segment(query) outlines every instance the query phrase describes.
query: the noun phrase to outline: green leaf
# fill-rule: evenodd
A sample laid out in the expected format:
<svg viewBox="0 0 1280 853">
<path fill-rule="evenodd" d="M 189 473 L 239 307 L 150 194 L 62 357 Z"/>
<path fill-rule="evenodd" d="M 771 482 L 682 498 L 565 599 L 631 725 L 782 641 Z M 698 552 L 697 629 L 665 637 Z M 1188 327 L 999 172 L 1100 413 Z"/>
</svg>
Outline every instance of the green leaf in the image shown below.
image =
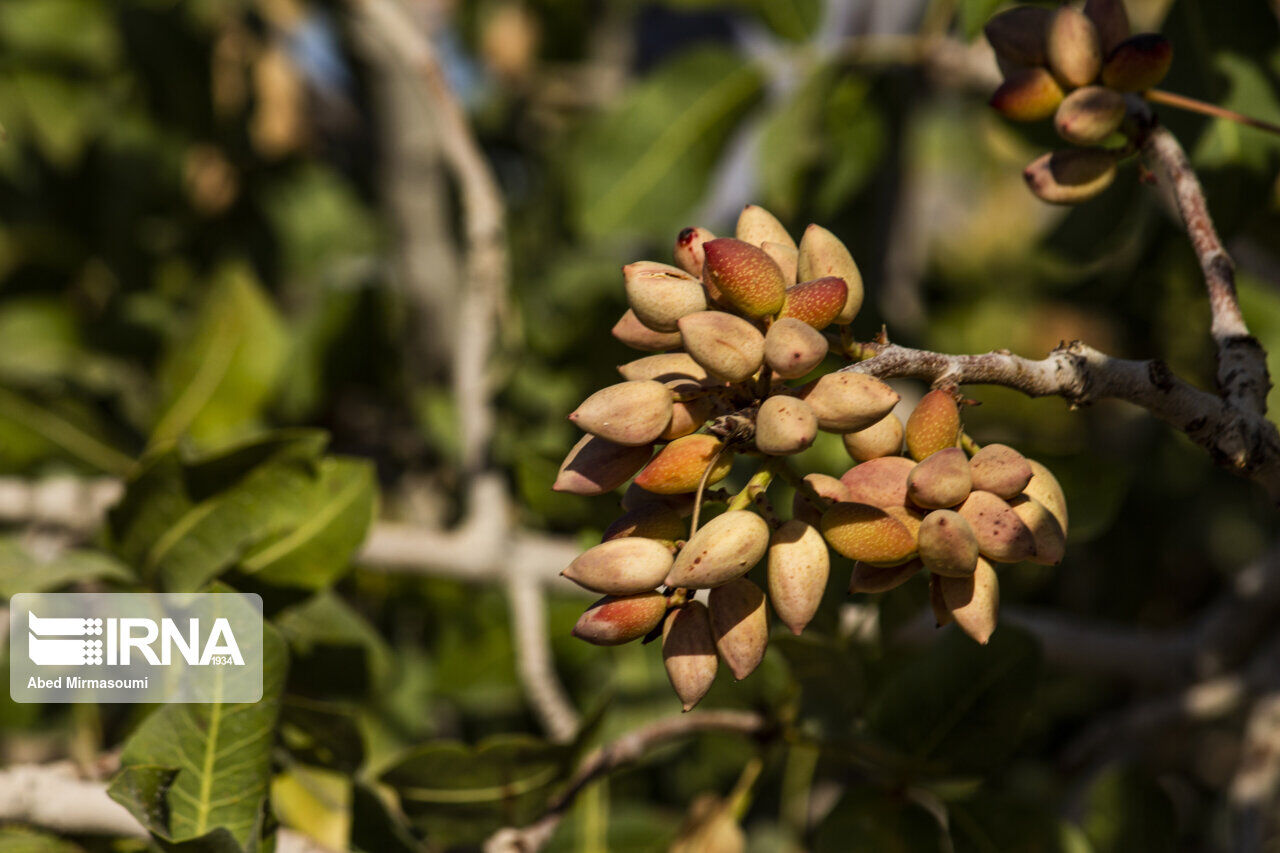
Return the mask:
<svg viewBox="0 0 1280 853">
<path fill-rule="evenodd" d="M 616 108 L 592 123 L 574 147 L 566 165 L 577 225 L 588 236 L 615 235 L 619 232 L 668 232 L 700 200 L 713 167 L 736 122 L 756 99 L 761 89 L 760 73 L 731 52 L 719 49 L 704 49 L 677 57 L 630 90 Z"/>
<path fill-rule="evenodd" d="M 327 696 L 352 694 L 359 695 L 387 686 L 394 659 L 385 641 L 367 621 L 343 599 L 331 591 L 323 591 L 298 604 L 281 611 L 275 618 L 275 624 L 290 646 L 293 678 L 291 690 L 312 690 Z"/>
<path fill-rule="evenodd" d="M 1076 828 L 1058 818 L 1050 806 L 1039 807 L 992 795 L 980 795 L 960 802 L 949 804 L 948 816 L 955 853 L 1088 853 L 1092 849 Z"/>
<path fill-rule="evenodd" d="M 832 88 L 824 109 L 826 152 L 822 181 L 817 192 L 816 204 L 820 213 L 829 216 L 840 210 L 874 175 L 885 149 L 886 128 L 882 116 L 868 97 L 869 85 L 859 78 L 845 78 Z"/>
<path fill-rule="evenodd" d="M 106 553 L 87 549 L 71 549 L 60 552 L 46 560 L 30 553 L 16 536 L 0 537 L 0 597 L 6 599 L 18 593 L 51 591 L 74 583 L 89 581 L 103 581 L 127 583 L 136 579 L 128 567 Z"/>
<path fill-rule="evenodd" d="M 54 58 L 81 62 L 91 67 L 105 67 L 115 59 L 119 47 L 116 30 L 107 6 L 94 0 L 6 0 L 0 7 L 0 40 L 8 55 L 22 54 L 47 60 Z"/>
<path fill-rule="evenodd" d="M 378 791 L 357 780 L 353 787 L 352 798 L 352 818 L 350 841 L 352 849 L 366 853 L 416 853 L 423 848 L 413 836 L 402 818 Z"/>
<path fill-rule="evenodd" d="M 10 853 L 84 853 L 84 849 L 78 845 L 44 832 L 16 825 L 0 826 L 0 849 Z"/>
<path fill-rule="evenodd" d="M 935 817 L 918 804 L 900 796 L 894 796 L 869 786 L 855 786 L 848 790 L 819 826 L 816 832 L 813 847 L 814 853 L 834 853 L 838 851 L 865 850 L 880 853 L 942 853 L 945 849 L 942 828 Z"/>
<path fill-rule="evenodd" d="M 252 429 L 280 374 L 289 348 L 286 328 L 250 269 L 242 263 L 224 266 L 214 277 L 211 289 L 192 330 L 174 340 L 158 372 L 165 399 L 152 430 L 151 443 L 162 447 L 185 435 L 204 446 L 217 445 Z"/>
<path fill-rule="evenodd" d="M 824 4 L 821 0 L 750 0 L 749 4 L 771 30 L 783 37 L 794 42 L 803 42 L 810 38 L 817 29 L 821 21 Z"/>
<path fill-rule="evenodd" d="M 948 630 L 927 652 L 903 664 L 893 672 L 867 710 L 869 730 L 924 767 L 978 772 L 996 765 L 1014 748 L 1021 725 L 1032 704 L 1039 671 L 1039 649 L 1029 634 L 1001 625 L 987 646 L 978 645 L 956 629 Z"/>
<path fill-rule="evenodd" d="M 1177 816 L 1167 794 L 1154 780 L 1132 768 L 1117 766 L 1108 769 L 1098 777 L 1088 793 L 1082 826 L 1097 853 L 1118 853 L 1135 850 L 1173 850 L 1179 847 L 1176 835 Z"/>
<path fill-rule="evenodd" d="M 47 405 L 0 386 L 0 446 L 5 446 L 4 455 L 14 455 L 13 443 L 27 444 L 33 456 L 56 455 L 70 457 L 100 471 L 117 475 L 126 475 L 134 465 L 133 459 L 101 437 L 105 431 L 91 412 L 67 398 L 55 400 Z"/>
<path fill-rule="evenodd" d="M 1214 119 L 1195 147 L 1192 158 L 1194 165 L 1201 169 L 1222 169 L 1243 167 L 1253 172 L 1270 175 L 1280 149 L 1280 140 L 1273 134 L 1225 119 Z M 1216 57 L 1215 68 L 1230 81 L 1229 95 L 1220 102 L 1220 106 L 1272 123 L 1280 122 L 1280 102 L 1264 70 L 1249 58 L 1231 53 L 1223 53 Z"/>
<path fill-rule="evenodd" d="M 762 125 L 757 161 L 763 204 L 774 213 L 785 218 L 793 215 L 798 208 L 806 174 L 822 154 L 823 146 L 820 134 L 823 108 L 832 79 L 830 66 L 824 66 L 815 71 L 792 95 L 772 106 Z"/>
<path fill-rule="evenodd" d="M 236 850 L 257 849 L 270 779 L 271 755 L 287 664 L 284 642 L 274 628 L 265 624 L 263 638 L 263 698 L 257 703 L 171 704 L 162 706 L 143 722 L 125 744 L 121 757 L 122 767 L 107 792 L 140 820 L 162 842 L 181 842 L 204 838 L 213 832 L 234 841 Z M 212 845 L 223 849 L 226 843 L 215 838 Z"/>
<path fill-rule="evenodd" d="M 473 747 L 453 741 L 433 741 L 410 752 L 382 774 L 381 780 L 395 788 L 405 814 L 439 844 L 477 842 L 501 825 L 522 825 L 537 817 L 546 802 L 550 786 L 564 777 L 572 751 L 571 747 L 552 744 L 524 735 L 497 735 Z"/>
<path fill-rule="evenodd" d="M 296 696 L 286 696 L 283 700 L 280 729 L 282 743 L 298 760 L 315 765 L 335 768 L 354 775 L 364 761 L 364 747 L 356 709 L 339 703 L 324 702 Z"/>
</svg>

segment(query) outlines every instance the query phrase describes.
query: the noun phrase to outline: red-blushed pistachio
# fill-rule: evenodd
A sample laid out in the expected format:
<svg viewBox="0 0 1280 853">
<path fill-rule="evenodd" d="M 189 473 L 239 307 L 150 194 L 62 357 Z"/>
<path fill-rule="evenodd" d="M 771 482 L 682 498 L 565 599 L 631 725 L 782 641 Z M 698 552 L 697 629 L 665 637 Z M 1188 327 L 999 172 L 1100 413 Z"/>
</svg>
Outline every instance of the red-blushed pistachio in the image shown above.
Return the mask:
<svg viewBox="0 0 1280 853">
<path fill-rule="evenodd" d="M 633 310 L 629 308 L 622 316 L 612 329 L 612 335 L 622 343 L 634 349 L 652 352 L 661 352 L 678 348 L 682 344 L 679 332 L 661 332 L 655 331 L 641 323 Z"/>
<path fill-rule="evenodd" d="M 990 492 L 1007 501 L 1022 493 L 1032 477 L 1032 469 L 1027 459 L 1016 450 L 1006 445 L 997 443 L 984 446 L 970 460 L 972 488 Z"/>
<path fill-rule="evenodd" d="M 661 495 L 673 495 L 696 491 L 708 466 L 713 465 L 711 473 L 707 478 L 708 486 L 716 483 L 727 475 L 732 465 L 732 452 L 720 453 L 722 442 L 713 436 L 702 434 L 695 434 L 676 439 L 661 449 L 636 477 L 635 482 L 642 489 Z M 719 460 L 712 464 L 719 452 Z"/>
<path fill-rule="evenodd" d="M 1024 171 L 1024 180 L 1031 191 L 1043 201 L 1054 204 L 1069 205 L 1081 203 L 1099 195 L 1113 182 L 1116 172 L 1117 157 L 1113 151 L 1099 148 L 1073 148 L 1046 153 L 1032 161 Z"/>
<path fill-rule="evenodd" d="M 766 399 L 758 411 L 756 419 L 755 440 L 757 449 L 766 454 L 777 456 L 798 453 L 811 445 L 816 437 L 818 429 L 817 420 L 811 409 L 804 401 L 785 395 L 775 395 Z"/>
<path fill-rule="evenodd" d="M 695 503 L 695 497 L 694 493 L 660 494 L 651 492 L 633 482 L 624 490 L 620 503 L 622 509 L 626 512 L 634 511 L 648 507 L 659 506 L 669 508 L 682 517 L 688 517 L 692 514 Z"/>
<path fill-rule="evenodd" d="M 629 595 L 655 589 L 667 574 L 673 562 L 673 553 L 667 545 L 652 539 L 637 537 L 624 537 L 601 543 L 580 554 L 561 574 L 578 585 L 593 592 L 617 595 Z"/>
<path fill-rule="evenodd" d="M 686 272 L 696 277 L 701 277 L 705 258 L 703 243 L 716 238 L 712 232 L 702 227 L 695 226 L 682 229 L 677 236 L 673 254 L 676 265 Z"/>
<path fill-rule="evenodd" d="M 830 558 L 827 545 L 819 531 L 814 527 L 802 521 L 792 519 L 782 524 L 771 536 L 768 553 L 767 576 L 768 596 L 777 615 L 794 635 L 800 635 L 817 611 L 825 591 L 830 569 Z"/>
<path fill-rule="evenodd" d="M 981 644 L 986 644 L 996 627 L 999 605 L 999 585 L 997 576 L 991 563 L 980 557 L 975 572 L 970 576 L 962 578 L 936 576 L 942 602 L 958 626 L 973 639 Z"/>
<path fill-rule="evenodd" d="M 855 432 L 845 433 L 841 436 L 845 449 L 856 462 L 863 462 L 878 458 L 897 455 L 902 451 L 904 431 L 903 424 L 896 414 L 891 413 L 870 426 Z"/>
<path fill-rule="evenodd" d="M 925 567 L 934 574 L 956 577 L 966 577 L 973 574 L 979 557 L 978 543 L 972 528 L 966 520 L 954 510 L 934 510 L 924 517 L 918 535 L 918 545 L 919 557 Z"/>
<path fill-rule="evenodd" d="M 773 242 L 795 249 L 796 245 L 794 240 L 776 217 L 764 208 L 757 205 L 747 205 L 742 210 L 737 221 L 735 235 L 737 239 L 759 247 L 765 242 Z"/>
<path fill-rule="evenodd" d="M 763 363 L 764 349 L 764 336 L 754 325 L 740 317 L 726 312 L 712 310 L 693 313 L 681 318 L 678 324 L 686 349 L 691 357 L 712 376 L 733 383 L 744 381 L 758 371 Z"/>
<path fill-rule="evenodd" d="M 895 566 L 876 566 L 860 561 L 854 563 L 848 589 L 849 594 L 866 593 L 880 593 L 890 591 L 906 582 L 924 567 L 919 559 L 913 559 Z"/>
<path fill-rule="evenodd" d="M 1058 481 L 1051 471 L 1041 463 L 1032 459 L 1027 459 L 1033 475 L 1023 490 L 1025 494 L 1042 504 L 1057 520 L 1065 536 L 1068 532 L 1068 514 L 1066 498 Z"/>
<path fill-rule="evenodd" d="M 585 496 L 596 496 L 616 489 L 628 480 L 648 462 L 654 453 L 651 446 L 623 446 L 592 435 L 588 435 L 581 438 L 564 460 L 552 488 L 556 491 Z"/>
<path fill-rule="evenodd" d="M 797 272 L 797 281 L 810 281 L 828 277 L 835 277 L 844 281 L 847 289 L 845 303 L 834 322 L 841 325 L 851 324 L 862 306 L 864 289 L 862 277 L 852 256 L 843 242 L 830 231 L 815 224 L 810 224 L 803 235 L 799 249 Z"/>
<path fill-rule="evenodd" d="M 1009 503 L 1014 512 L 1031 532 L 1035 543 L 1035 553 L 1028 557 L 1030 561 L 1044 565 L 1056 565 L 1060 563 L 1065 553 L 1066 541 L 1062 528 L 1052 513 L 1040 502 L 1024 494 L 1013 499 Z"/>
<path fill-rule="evenodd" d="M 720 656 L 729 667 L 736 680 L 742 680 L 752 673 L 763 659 L 768 644 L 768 620 L 764 593 L 757 585 L 745 578 L 738 579 L 710 590 L 708 601 L 709 614 L 713 634 Z"/>
<path fill-rule="evenodd" d="M 954 395 L 949 391 L 938 389 L 926 393 L 909 416 L 904 429 L 905 442 L 910 455 L 920 462 L 937 451 L 956 446 L 959 439 L 960 424 L 959 412 Z"/>
<path fill-rule="evenodd" d="M 838 317 L 847 299 L 848 288 L 844 280 L 833 276 L 828 276 L 795 285 L 788 288 L 779 317 L 792 317 L 803 321 L 817 330 L 824 329 Z"/>
<path fill-rule="evenodd" d="M 660 623 L 667 609 L 668 599 L 660 593 L 651 591 L 637 594 L 620 596 L 606 595 L 591 605 L 578 620 L 572 632 L 574 636 L 593 644 L 602 646 L 619 645 L 644 637 Z"/>
<path fill-rule="evenodd" d="M 608 527 L 602 537 L 603 543 L 626 537 L 641 537 L 658 541 L 674 550 L 674 543 L 685 538 L 687 527 L 680 514 L 672 507 L 659 503 L 650 503 L 626 512 Z"/>
<path fill-rule="evenodd" d="M 833 504 L 824 514 L 821 521 L 821 529 L 824 537 L 834 550 L 846 557 L 878 566 L 898 565 L 914 558 L 916 554 L 916 538 L 906 524 L 882 508 L 866 504 L 849 502 Z"/>
<path fill-rule="evenodd" d="M 634 313 L 643 325 L 660 332 L 674 332 L 680 316 L 706 309 L 706 294 L 700 280 L 677 267 L 650 261 L 641 261 L 623 267 L 627 300 Z"/>
<path fill-rule="evenodd" d="M 701 601 L 692 600 L 668 614 L 663 625 L 662 650 L 664 665 L 670 682 L 685 711 L 691 710 L 706 694 L 714 681 L 718 667 L 718 657 L 707 608 Z"/>
<path fill-rule="evenodd" d="M 1064 93 L 1052 74 L 1042 66 L 1015 70 L 996 90 L 989 101 L 990 105 L 1008 119 L 1025 122 L 1038 121 L 1052 116 L 1063 99 Z"/>
<path fill-rule="evenodd" d="M 698 383 L 708 380 L 708 375 L 705 369 L 686 353 L 677 352 L 647 356 L 618 366 L 618 371 L 625 379 L 634 381 L 649 380 L 664 382 L 680 379 Z"/>
<path fill-rule="evenodd" d="M 1122 0 L 1086 0 L 1083 12 L 1092 21 L 1098 34 L 1103 56 L 1109 56 L 1114 49 L 1130 35 L 1130 24 Z"/>
<path fill-rule="evenodd" d="M 894 507 L 905 507 L 908 500 L 908 478 L 915 465 L 910 459 L 896 457 L 881 457 L 861 463 L 849 469 L 840 478 L 848 493 L 848 501 L 864 503 L 883 508 Z"/>
<path fill-rule="evenodd" d="M 825 474 L 815 472 L 807 475 L 802 479 L 820 496 L 830 502 L 851 500 L 848 490 L 840 480 Z M 803 490 L 797 489 L 793 497 L 792 506 L 792 517 L 818 528 L 827 505 L 818 506 Z"/>
<path fill-rule="evenodd" d="M 930 604 L 935 620 L 936 626 L 940 628 L 952 622 L 951 612 L 947 608 L 942 593 L 941 576 L 930 574 L 929 579 L 929 596 Z"/>
<path fill-rule="evenodd" d="M 715 400 L 709 395 L 704 394 L 700 396 L 693 396 L 687 400 L 674 402 L 671 422 L 660 438 L 664 440 L 673 440 L 693 433 L 705 423 L 715 409 Z M 671 380 L 665 383 L 674 393 L 692 393 L 698 391 L 697 386 L 691 386 L 687 380 Z"/>
<path fill-rule="evenodd" d="M 695 533 L 677 555 L 663 583 L 670 587 L 701 588 L 713 588 L 727 583 L 751 570 L 765 555 L 769 542 L 769 527 L 762 517 L 748 510 L 731 510 L 709 521 Z"/>
<path fill-rule="evenodd" d="M 1081 12 L 1069 5 L 1063 5 L 1058 8 L 1049 24 L 1046 40 L 1046 61 L 1053 74 L 1067 86 L 1076 87 L 1084 86 L 1096 80 L 1102 67 L 1102 53 L 1100 39 L 1093 22 Z"/>
<path fill-rule="evenodd" d="M 827 354 L 829 345 L 825 337 L 815 329 L 803 321 L 792 318 L 782 318 L 772 323 L 765 336 L 764 359 L 767 366 L 782 379 L 793 379 L 807 374 L 823 361 Z"/>
<path fill-rule="evenodd" d="M 761 244 L 761 248 L 776 262 L 782 272 L 787 286 L 794 285 L 797 280 L 798 252 L 793 243 L 789 245 L 770 241 L 766 241 Z"/>
<path fill-rule="evenodd" d="M 650 444 L 666 430 L 671 421 L 673 400 L 672 392 L 662 383 L 652 380 L 636 380 L 616 384 L 599 390 L 586 399 L 568 418 L 584 431 L 619 444 L 634 446 Z"/>
<path fill-rule="evenodd" d="M 899 395 L 880 379 L 865 374 L 846 371 L 837 371 L 823 376 L 811 386 L 801 391 L 801 397 L 807 402 L 817 418 L 820 429 L 840 433 L 861 430 L 877 422 L 891 411 L 900 399 Z"/>
<path fill-rule="evenodd" d="M 1091 85 L 1077 89 L 1069 94 L 1058 108 L 1054 119 L 1055 129 L 1062 138 L 1077 145 L 1093 145 L 1104 140 L 1119 128 L 1125 116 L 1126 108 L 1124 96 L 1115 90 L 1103 86 Z"/>
<path fill-rule="evenodd" d="M 736 239 L 720 238 L 703 244 L 706 255 L 703 279 L 737 310 L 749 317 L 760 318 L 775 314 L 781 308 L 785 293 L 786 281 L 780 268 L 760 247 Z"/>
<path fill-rule="evenodd" d="M 1007 503 L 993 494 L 985 491 L 973 491 L 957 511 L 970 525 L 977 540 L 980 553 L 989 559 L 999 562 L 1016 562 L 1027 559 L 1035 553 L 1035 540 L 1030 530 Z"/>
<path fill-rule="evenodd" d="M 1117 45 L 1109 55 L 1102 71 L 1102 82 L 1107 86 L 1120 92 L 1136 92 L 1145 91 L 1154 87 L 1163 80 L 1170 67 L 1172 59 L 1172 45 L 1164 36 L 1154 33 L 1145 33 L 1130 37 Z"/>
<path fill-rule="evenodd" d="M 1051 9 L 1035 6 L 1016 6 L 994 15 L 984 27 L 984 34 L 999 59 L 1022 66 L 1035 66 L 1044 64 L 1046 60 L 1046 36 L 1052 13 Z"/>
<path fill-rule="evenodd" d="M 908 500 L 917 506 L 927 509 L 940 509 L 954 506 L 963 502 L 970 492 L 972 484 L 969 461 L 964 451 L 957 447 L 950 447 L 935 452 L 915 466 L 908 476 Z"/>
</svg>

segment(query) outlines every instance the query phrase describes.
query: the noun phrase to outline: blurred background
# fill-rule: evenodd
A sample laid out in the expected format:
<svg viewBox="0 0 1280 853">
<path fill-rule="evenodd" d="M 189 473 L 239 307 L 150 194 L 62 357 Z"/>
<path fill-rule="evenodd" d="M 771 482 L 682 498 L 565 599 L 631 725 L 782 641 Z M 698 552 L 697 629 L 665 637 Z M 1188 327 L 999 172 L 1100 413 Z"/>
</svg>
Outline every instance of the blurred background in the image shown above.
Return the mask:
<svg viewBox="0 0 1280 853">
<path fill-rule="evenodd" d="M 411 746 L 545 732 L 512 636 L 517 600 L 498 572 L 468 581 L 462 571 L 388 571 L 381 553 L 349 560 L 369 522 L 445 532 L 477 514 L 455 369 L 468 279 L 464 201 L 449 162 L 448 117 L 362 2 L 295 0 L 4 0 L 0 19 L 0 493 L 38 487 L 59 509 L 13 499 L 0 552 L 3 593 L 105 581 L 135 569 L 121 516 L 104 532 L 95 509 L 146 452 L 178 443 L 186 454 L 215 453 L 274 428 L 322 429 L 330 453 L 364 477 L 355 526 L 322 583 L 280 584 L 267 607 L 292 629 L 289 692 L 333 715 L 316 751 L 286 743 L 274 754 L 271 811 L 281 822 L 333 849 L 397 849 L 369 828 L 396 825 L 396 844 L 463 848 L 540 812 L 499 799 L 408 809 L 408 827 L 370 808 L 357 781 L 377 777 Z M 620 265 L 640 258 L 668 261 L 676 232 L 695 223 L 727 235 L 744 203 L 765 205 L 796 234 L 818 221 L 848 242 L 868 284 L 855 334 L 959 354 L 1003 347 L 1033 358 L 1076 338 L 1118 357 L 1161 357 L 1190 381 L 1211 388 L 1214 367 L 1202 281 L 1184 232 L 1132 163 L 1102 197 L 1076 209 L 1048 208 L 1023 188 L 1021 168 L 1054 143 L 1051 126 L 1014 127 L 984 105 L 998 77 L 980 28 L 1001 2 L 977 0 L 387 0 L 432 48 L 505 199 L 509 282 L 492 330 L 493 438 L 482 465 L 509 493 L 514 529 L 567 549 L 595 542 L 619 511 L 615 498 L 581 499 L 549 489 L 577 434 L 564 415 L 633 356 L 608 333 L 625 306 Z M 1133 850 L 1278 849 L 1272 817 L 1280 735 L 1245 743 L 1266 690 L 1190 714 L 1183 692 L 1200 678 L 1248 670 L 1270 634 L 1201 669 L 1193 655 L 1207 608 L 1278 558 L 1274 509 L 1256 486 L 1223 473 L 1191 442 L 1135 408 L 1111 402 L 1072 412 L 1063 401 L 971 386 L 966 428 L 980 442 L 1005 442 L 1048 464 L 1062 479 L 1073 517 L 1067 558 L 1056 569 L 1019 564 L 1001 573 L 1007 618 L 987 650 L 921 623 L 928 590 L 919 580 L 883 596 L 846 597 L 847 564 L 836 564 L 823 611 L 803 639 L 775 641 L 760 672 L 736 686 L 724 672 L 702 707 L 752 709 L 792 722 L 805 737 L 758 744 L 715 733 L 683 741 L 584 791 L 555 832 L 549 850 L 657 850 L 689 836 L 728 801 L 749 850 Z M 1237 261 L 1243 310 L 1280 370 L 1280 139 L 1249 128 L 1160 109 L 1196 164 L 1221 234 Z M 1165 88 L 1280 122 L 1280 6 L 1260 0 L 1129 0 L 1135 30 L 1162 30 L 1176 47 Z M 554 675 L 597 743 L 679 710 L 655 647 L 591 648 L 568 635 L 586 600 L 560 581 L 535 592 Z M 0 706 L 3 763 L 80 761 L 119 745 L 140 717 L 130 706 Z M 851 463 L 830 435 L 805 454 L 803 466 L 837 475 Z M 1239 793 L 1241 772 L 1269 771 L 1262 800 Z M 87 850 L 138 844 L 69 835 Z M 1250 617 L 1270 626 L 1276 603 Z M 907 403 L 926 389 L 902 383 Z"/>
</svg>

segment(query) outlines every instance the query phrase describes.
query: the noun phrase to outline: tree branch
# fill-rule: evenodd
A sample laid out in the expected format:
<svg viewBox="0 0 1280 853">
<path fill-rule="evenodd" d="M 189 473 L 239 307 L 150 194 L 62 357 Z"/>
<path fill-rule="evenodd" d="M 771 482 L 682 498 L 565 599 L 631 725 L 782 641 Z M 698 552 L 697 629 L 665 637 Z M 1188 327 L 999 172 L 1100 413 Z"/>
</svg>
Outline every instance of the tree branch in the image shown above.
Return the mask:
<svg viewBox="0 0 1280 853">
<path fill-rule="evenodd" d="M 530 853 L 539 849 L 549 841 L 556 828 L 581 791 L 592 781 L 625 765 L 639 760 L 647 753 L 676 739 L 702 732 L 715 731 L 754 736 L 763 735 L 768 729 L 768 721 L 759 713 L 736 711 L 708 711 L 689 713 L 656 721 L 626 734 L 614 741 L 595 750 L 584 759 L 562 793 L 551 802 L 545 815 L 525 828 L 505 828 L 492 835 L 485 844 L 485 853 Z"/>
<path fill-rule="evenodd" d="M 1164 362 L 1115 359 L 1078 341 L 1056 347 L 1044 360 L 1030 360 L 1002 350 L 978 355 L 948 355 L 881 343 L 855 344 L 853 356 L 866 359 L 843 369 L 886 378 L 912 378 L 926 381 L 937 387 L 967 384 L 990 384 L 1014 389 L 1033 397 L 1060 396 L 1077 408 L 1108 397 L 1139 405 L 1186 435 L 1209 452 L 1215 462 L 1264 486 L 1273 501 L 1280 502 L 1280 435 L 1275 426 L 1253 407 L 1241 408 L 1211 393 L 1195 388 L 1174 374 Z"/>
<path fill-rule="evenodd" d="M 1211 312 L 1211 334 L 1216 345 L 1218 362 L 1217 381 L 1219 389 L 1229 404 L 1244 411 L 1260 415 L 1266 413 L 1266 398 L 1271 385 L 1266 364 L 1266 353 L 1257 339 L 1250 334 L 1240 308 L 1234 281 L 1234 263 L 1219 239 L 1199 181 L 1180 142 L 1166 128 L 1156 126 L 1147 134 L 1141 150 L 1171 192 L 1204 276 Z"/>
</svg>

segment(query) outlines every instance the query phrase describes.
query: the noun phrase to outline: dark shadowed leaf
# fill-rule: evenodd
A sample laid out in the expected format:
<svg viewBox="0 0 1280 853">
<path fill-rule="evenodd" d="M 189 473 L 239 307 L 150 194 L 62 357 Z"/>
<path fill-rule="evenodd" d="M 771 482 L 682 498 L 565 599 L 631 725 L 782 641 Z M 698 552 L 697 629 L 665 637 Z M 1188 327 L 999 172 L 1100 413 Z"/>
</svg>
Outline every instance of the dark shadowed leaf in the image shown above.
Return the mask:
<svg viewBox="0 0 1280 853">
<path fill-rule="evenodd" d="M 812 849 L 817 853 L 842 853 L 846 851 L 865 850 L 880 853 L 945 853 L 944 833 L 936 818 L 919 805 L 903 797 L 890 795 L 872 787 L 858 786 L 849 789 L 817 828 Z"/>
<path fill-rule="evenodd" d="M 54 590 L 70 584 L 94 580 L 127 583 L 135 579 L 127 566 L 105 553 L 88 549 L 70 549 L 56 553 L 51 557 L 46 558 L 30 553 L 17 537 L 0 537 L 0 597 L 7 598 L 22 592 L 40 592 Z"/>
</svg>

